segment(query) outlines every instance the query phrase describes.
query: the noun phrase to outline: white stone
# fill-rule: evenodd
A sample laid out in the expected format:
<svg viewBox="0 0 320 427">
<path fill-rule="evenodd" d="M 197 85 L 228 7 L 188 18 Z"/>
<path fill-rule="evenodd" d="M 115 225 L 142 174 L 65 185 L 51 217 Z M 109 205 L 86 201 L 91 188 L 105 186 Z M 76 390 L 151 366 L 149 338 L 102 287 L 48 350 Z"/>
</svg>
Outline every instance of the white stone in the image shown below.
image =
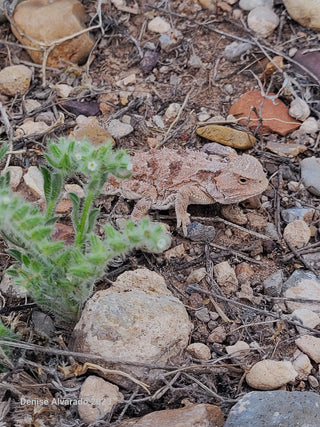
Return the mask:
<svg viewBox="0 0 320 427">
<path fill-rule="evenodd" d="M 82 420 L 87 423 L 90 424 L 102 418 L 112 411 L 113 407 L 117 404 L 123 402 L 124 398 L 118 387 L 96 376 L 92 375 L 87 377 L 82 385 L 79 398 L 84 402 L 88 401 L 88 404 L 85 403 L 78 405 L 79 414 Z"/>
<path fill-rule="evenodd" d="M 20 183 L 23 173 L 23 169 L 19 166 L 9 166 L 7 170 L 9 171 L 10 175 L 10 186 L 12 190 L 16 190 L 16 189 Z"/>
<path fill-rule="evenodd" d="M 36 196 L 44 199 L 45 198 L 44 191 L 44 185 L 43 176 L 40 170 L 35 166 L 31 166 L 28 168 L 28 172 L 23 176 L 25 183 L 29 188 Z"/>
<path fill-rule="evenodd" d="M 154 383 L 157 374 L 154 370 L 150 370 L 146 377 L 146 371 L 143 367 L 127 364 L 127 362 L 150 364 L 155 362 L 160 365 L 177 360 L 188 345 L 189 337 L 193 327 L 183 304 L 167 289 L 163 278 L 159 275 L 146 269 L 138 269 L 119 276 L 113 286 L 106 290 L 99 291 L 87 302 L 80 319 L 74 330 L 70 344 L 73 350 L 82 351 L 99 355 L 106 359 L 106 368 L 119 369 L 131 374 L 137 378 L 142 378 L 146 382 Z M 119 384 L 132 386 L 132 382 L 125 378 L 117 375 L 112 381 Z"/>
<path fill-rule="evenodd" d="M 292 315 L 292 319 L 300 321 L 303 325 L 307 327 L 314 328 L 320 323 L 320 318 L 318 314 L 308 309 L 302 308 L 293 311 Z M 296 327 L 301 336 L 302 335 L 308 334 L 308 330 L 305 329 L 298 326 L 296 326 Z"/>
<path fill-rule="evenodd" d="M 302 380 L 307 380 L 308 374 L 309 376 L 312 370 L 312 365 L 308 356 L 300 351 L 301 350 L 296 350 L 293 356 L 293 360 L 292 363 L 295 370 L 297 371 L 298 375 L 297 379 Z"/>
<path fill-rule="evenodd" d="M 148 25 L 148 30 L 155 33 L 163 34 L 169 32 L 171 28 L 170 24 L 166 21 L 160 17 L 156 17 L 150 21 Z"/>
<path fill-rule="evenodd" d="M 250 11 L 257 7 L 267 7 L 270 9 L 272 9 L 273 5 L 273 0 L 240 0 L 239 5 L 241 9 L 248 11 Z"/>
<path fill-rule="evenodd" d="M 16 129 L 15 134 L 17 136 L 21 136 L 30 135 L 36 133 L 42 133 L 46 131 L 49 127 L 45 122 L 41 121 L 35 122 L 33 118 L 29 118 L 24 121 L 24 123 L 19 126 L 20 127 Z"/>
<path fill-rule="evenodd" d="M 250 370 L 246 376 L 246 383 L 253 388 L 260 390 L 274 390 L 290 382 L 294 381 L 298 374 L 295 370 L 291 362 L 287 361 L 278 361 L 267 359 L 259 362 L 254 365 Z"/>
<path fill-rule="evenodd" d="M 312 157 L 308 157 L 304 159 L 300 162 L 302 182 L 309 192 L 318 196 L 320 195 L 320 159 L 313 156 Z"/>
<path fill-rule="evenodd" d="M 279 17 L 270 9 L 266 7 L 257 7 L 250 11 L 248 15 L 248 25 L 250 29 L 254 31 L 260 36 L 264 38 L 272 34 L 275 29 L 279 24 Z"/>
<path fill-rule="evenodd" d="M 287 10 L 291 17 L 302 25 L 309 28 L 319 31 L 320 29 L 320 0 L 309 0 L 305 1 L 301 0 L 284 0 L 283 2 Z"/>
<path fill-rule="evenodd" d="M 302 99 L 298 97 L 291 102 L 291 103 L 289 111 L 289 115 L 294 118 L 298 120 L 304 121 L 309 117 L 310 113 L 310 109 L 307 103 Z"/>
<path fill-rule="evenodd" d="M 307 223 L 303 220 L 296 220 L 289 223 L 285 228 L 283 234 L 284 239 L 291 245 L 296 248 L 304 247 L 309 241 L 311 236 L 311 232 L 309 227 Z"/>
<path fill-rule="evenodd" d="M 58 97 L 63 98 L 68 98 L 73 89 L 73 87 L 69 85 L 60 83 L 54 86 L 54 88 L 56 91 Z"/>
<path fill-rule="evenodd" d="M 312 134 L 316 133 L 319 129 L 319 126 L 317 120 L 313 117 L 309 117 L 304 121 L 298 130 L 299 133 Z"/>
<path fill-rule="evenodd" d="M 313 360 L 317 363 L 320 363 L 320 338 L 314 336 L 308 335 L 304 335 L 296 340 L 295 342 L 298 347 L 302 352 L 306 354 Z"/>
<path fill-rule="evenodd" d="M 237 291 L 238 287 L 238 280 L 237 278 L 234 270 L 227 261 L 224 261 L 214 266 L 214 272 L 216 279 L 217 282 L 222 289 L 223 291 L 226 295 L 230 295 L 236 291 Z"/>
<path fill-rule="evenodd" d="M 176 118 L 181 108 L 181 105 L 178 103 L 173 103 L 169 105 L 165 113 L 165 116 L 168 120 Z"/>
<path fill-rule="evenodd" d="M 29 113 L 30 113 L 38 108 L 42 107 L 41 106 L 41 103 L 38 101 L 34 99 L 26 99 L 23 104 L 26 112 Z"/>
<path fill-rule="evenodd" d="M 0 72 L 0 92 L 6 95 L 10 96 L 23 95 L 28 91 L 32 76 L 32 70 L 24 65 L 14 65 L 3 68 Z"/>
<path fill-rule="evenodd" d="M 108 132 L 115 138 L 120 138 L 125 136 L 133 132 L 133 127 L 129 124 L 124 123 L 117 119 L 113 119 L 115 120 L 111 120 L 107 128 Z"/>
<path fill-rule="evenodd" d="M 211 359 L 211 352 L 209 348 L 209 347 L 202 343 L 193 343 L 188 346 L 186 350 L 192 357 L 202 360 L 207 361 Z"/>
<path fill-rule="evenodd" d="M 235 357 L 240 357 L 245 355 L 250 351 L 250 347 L 246 342 L 242 341 L 239 341 L 234 344 L 235 345 L 226 346 L 226 351 L 230 356 Z"/>
<path fill-rule="evenodd" d="M 206 277 L 207 273 L 206 269 L 203 267 L 202 266 L 201 268 L 194 270 L 190 273 L 186 280 L 186 283 L 189 284 L 194 283 L 198 283 Z"/>
<path fill-rule="evenodd" d="M 289 288 L 284 292 L 284 297 L 289 298 L 303 299 L 310 300 L 319 301 L 314 303 L 302 302 L 286 301 L 286 305 L 289 311 L 292 312 L 295 310 L 303 308 L 303 309 L 307 309 L 316 313 L 320 313 L 320 287 L 320 282 L 315 279 L 301 279 L 297 285 Z"/>
</svg>

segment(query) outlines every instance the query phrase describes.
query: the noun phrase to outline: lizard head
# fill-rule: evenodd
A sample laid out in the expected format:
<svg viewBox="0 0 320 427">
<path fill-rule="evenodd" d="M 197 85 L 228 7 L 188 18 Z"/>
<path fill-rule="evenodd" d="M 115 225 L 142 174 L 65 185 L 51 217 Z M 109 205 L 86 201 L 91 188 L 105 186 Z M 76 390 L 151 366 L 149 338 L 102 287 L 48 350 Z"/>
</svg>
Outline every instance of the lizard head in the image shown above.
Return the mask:
<svg viewBox="0 0 320 427">
<path fill-rule="evenodd" d="M 253 156 L 244 154 L 244 155 L 230 158 L 230 162 L 226 168 L 218 175 L 214 179 L 216 184 L 207 190 L 211 196 L 218 202 L 222 204 L 230 204 L 239 202 L 258 195 L 267 189 L 268 181 L 262 167 L 261 163 L 255 158 Z"/>
</svg>

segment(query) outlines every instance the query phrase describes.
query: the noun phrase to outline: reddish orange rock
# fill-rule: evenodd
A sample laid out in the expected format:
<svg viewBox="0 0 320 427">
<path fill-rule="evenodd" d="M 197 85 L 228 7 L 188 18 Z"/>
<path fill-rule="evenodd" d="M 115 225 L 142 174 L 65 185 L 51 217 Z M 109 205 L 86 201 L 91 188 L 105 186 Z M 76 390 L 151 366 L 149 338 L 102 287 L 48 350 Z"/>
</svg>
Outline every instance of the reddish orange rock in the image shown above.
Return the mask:
<svg viewBox="0 0 320 427">
<path fill-rule="evenodd" d="M 256 128 L 259 122 L 259 117 L 254 110 L 251 110 L 251 107 L 255 107 L 256 110 L 259 115 L 261 110 L 262 124 L 258 130 L 261 133 L 275 132 L 283 136 L 297 129 L 301 124 L 300 122 L 294 119 L 289 115 L 287 106 L 277 98 L 274 102 L 270 99 L 262 97 L 261 93 L 258 91 L 249 91 L 240 97 L 231 107 L 229 113 L 238 118 L 243 117 L 240 123 L 246 126 L 248 119 L 246 118 L 250 117 L 249 127 Z M 272 93 L 267 96 L 274 96 Z"/>
</svg>

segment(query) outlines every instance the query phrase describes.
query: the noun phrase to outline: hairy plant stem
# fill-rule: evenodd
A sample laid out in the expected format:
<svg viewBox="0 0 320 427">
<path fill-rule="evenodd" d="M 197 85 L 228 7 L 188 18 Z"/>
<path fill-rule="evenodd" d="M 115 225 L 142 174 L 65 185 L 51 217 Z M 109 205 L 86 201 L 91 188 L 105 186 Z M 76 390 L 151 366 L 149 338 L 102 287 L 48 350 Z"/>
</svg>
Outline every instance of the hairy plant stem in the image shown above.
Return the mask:
<svg viewBox="0 0 320 427">
<path fill-rule="evenodd" d="M 75 244 L 75 246 L 80 247 L 83 245 L 85 238 L 85 234 L 88 217 L 89 212 L 94 199 L 94 192 L 89 192 L 84 204 L 80 222 L 79 227 L 79 228 L 76 233 Z"/>
</svg>

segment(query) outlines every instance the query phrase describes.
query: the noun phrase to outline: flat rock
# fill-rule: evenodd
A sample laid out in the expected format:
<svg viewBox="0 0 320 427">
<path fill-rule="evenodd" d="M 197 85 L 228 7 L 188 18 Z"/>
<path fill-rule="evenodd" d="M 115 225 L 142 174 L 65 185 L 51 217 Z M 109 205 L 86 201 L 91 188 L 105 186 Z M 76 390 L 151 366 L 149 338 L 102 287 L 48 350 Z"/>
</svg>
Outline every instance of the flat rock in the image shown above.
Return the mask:
<svg viewBox="0 0 320 427">
<path fill-rule="evenodd" d="M 299 349 L 304 353 L 308 355 L 311 359 L 317 363 L 320 363 L 320 338 L 314 336 L 308 335 L 303 335 L 295 341 L 296 344 Z"/>
<path fill-rule="evenodd" d="M 255 8 L 249 12 L 247 20 L 249 28 L 255 32 L 261 37 L 265 38 L 272 34 L 275 29 L 279 24 L 279 18 L 277 14 L 271 9 L 269 7 L 265 7 L 261 6 Z"/>
<path fill-rule="evenodd" d="M 304 121 L 305 120 L 309 117 L 310 113 L 310 109 L 307 103 L 302 99 L 298 97 L 291 102 L 289 112 L 290 116 L 298 120 Z"/>
<path fill-rule="evenodd" d="M 292 363 L 288 361 L 278 361 L 266 359 L 254 364 L 246 376 L 246 383 L 253 388 L 260 390 L 273 390 L 279 388 L 284 385 L 295 380 L 297 373 L 294 369 Z"/>
<path fill-rule="evenodd" d="M 40 198 L 45 198 L 44 191 L 44 185 L 43 176 L 41 172 L 38 168 L 37 166 L 30 166 L 28 169 L 27 173 L 23 176 L 25 183 L 34 194 L 35 195 Z"/>
<path fill-rule="evenodd" d="M 101 145 L 107 141 L 111 141 L 114 146 L 115 142 L 110 133 L 99 124 L 98 119 L 94 116 L 89 117 L 83 116 L 78 116 L 76 120 L 77 121 L 77 125 L 73 132 L 76 139 L 78 140 L 87 139 L 94 145 Z"/>
<path fill-rule="evenodd" d="M 294 119 L 289 115 L 287 106 L 283 102 L 276 98 L 275 105 L 272 100 L 267 98 L 263 98 L 260 92 L 256 91 L 249 91 L 242 95 L 231 107 L 229 113 L 238 118 L 243 118 L 240 122 L 241 124 L 246 125 L 250 115 L 249 127 L 256 128 L 259 120 L 255 112 L 251 110 L 251 107 L 255 107 L 258 112 L 261 108 L 262 120 L 262 124 L 258 131 L 261 133 L 267 133 L 274 132 L 284 136 L 288 133 L 297 129 L 301 123 Z M 269 94 L 269 96 L 273 96 L 275 94 Z M 281 120 L 288 123 L 281 122 Z"/>
<path fill-rule="evenodd" d="M 252 148 L 256 142 L 256 138 L 252 135 L 246 132 L 235 130 L 231 128 L 225 126 L 213 125 L 206 125 L 208 126 L 201 127 L 196 130 L 196 133 L 200 136 L 205 138 L 222 144 L 228 146 L 242 150 Z"/>
<path fill-rule="evenodd" d="M 129 365 L 125 362 L 152 364 L 150 363 L 164 364 L 178 357 L 187 347 L 192 326 L 185 308 L 181 302 L 167 289 L 163 278 L 159 275 L 146 269 L 140 269 L 120 275 L 111 288 L 98 292 L 87 302 L 80 319 L 73 331 L 70 346 L 73 350 L 100 355 L 111 363 L 106 363 L 107 368 L 120 369 L 131 374 L 137 378 L 142 378 L 151 384 L 155 381 L 156 373 L 153 369 L 148 373 L 145 368 Z M 133 383 L 119 376 L 115 376 L 111 379 L 118 384 L 132 387 Z"/>
<path fill-rule="evenodd" d="M 33 118 L 28 118 L 15 131 L 15 136 L 22 136 L 45 132 L 49 127 L 44 121 L 35 122 Z"/>
<path fill-rule="evenodd" d="M 138 419 L 128 419 L 118 424 L 118 427 L 187 427 L 223 427 L 224 423 L 224 418 L 220 409 L 216 406 L 208 404 L 195 404 L 193 405 L 189 405 L 183 408 L 159 411 L 156 411 L 146 415 Z"/>
<path fill-rule="evenodd" d="M 14 65 L 3 68 L 0 72 L 0 92 L 5 95 L 12 96 L 20 96 L 26 93 L 29 89 L 32 76 L 32 72 L 31 69 L 24 65 Z"/>
<path fill-rule="evenodd" d="M 171 28 L 170 24 L 166 21 L 160 17 L 155 17 L 149 22 L 148 26 L 148 30 L 155 33 L 162 34 L 169 32 Z"/>
<path fill-rule="evenodd" d="M 315 302 L 304 302 L 286 301 L 286 305 L 289 312 L 299 309 L 307 309 L 312 311 L 316 313 L 320 313 L 320 280 L 311 272 L 303 270 L 296 270 L 284 284 L 284 297 L 290 298 L 303 299 L 308 299 L 312 300 L 319 301 L 319 303 Z"/>
<path fill-rule="evenodd" d="M 293 19 L 298 22 L 302 25 L 308 28 L 318 31 L 320 30 L 320 0 L 310 0 L 303 2 L 300 0 L 284 0 L 283 2 L 288 12 Z"/>
<path fill-rule="evenodd" d="M 281 294 L 282 287 L 283 283 L 283 274 L 282 270 L 278 270 L 266 278 L 263 282 L 263 284 L 264 290 L 267 295 L 275 297 L 276 296 L 280 296 Z"/>
<path fill-rule="evenodd" d="M 239 5 L 241 9 L 248 11 L 250 11 L 257 7 L 267 7 L 271 9 L 272 9 L 273 5 L 273 0 L 240 0 Z"/>
<path fill-rule="evenodd" d="M 106 381 L 99 377 L 92 375 L 86 378 L 86 379 L 82 385 L 79 397 L 84 403 L 78 406 L 79 415 L 84 422 L 90 424 L 104 417 L 111 412 L 114 406 L 124 400 L 124 396 L 119 391 L 118 387 Z"/>
<path fill-rule="evenodd" d="M 120 120 L 116 119 L 112 120 L 111 120 L 109 124 L 107 129 L 109 133 L 112 137 L 116 138 L 120 138 L 125 136 L 133 132 L 133 128 L 130 124 L 121 122 Z"/>
<path fill-rule="evenodd" d="M 314 328 L 318 325 L 320 324 L 320 318 L 318 314 L 310 310 L 303 308 L 299 308 L 301 309 L 294 310 L 292 314 L 292 318 L 293 320 L 297 320 L 304 326 L 306 326 L 310 328 Z M 296 326 L 297 329 L 300 334 L 300 335 L 304 335 L 309 334 L 307 330 L 298 326 Z"/>
<path fill-rule="evenodd" d="M 23 173 L 23 169 L 19 166 L 10 166 L 6 169 L 9 171 L 10 175 L 10 186 L 12 190 L 16 190 L 16 189 L 20 183 Z"/>
<path fill-rule="evenodd" d="M 311 236 L 311 232 L 309 227 L 307 223 L 303 220 L 296 220 L 286 225 L 283 234 L 284 239 L 292 246 L 295 248 L 299 248 L 305 246 L 309 241 Z"/>
<path fill-rule="evenodd" d="M 250 347 L 246 342 L 242 341 L 237 341 L 234 345 L 226 346 L 226 350 L 227 354 L 228 354 L 234 358 L 242 357 L 249 353 L 250 349 Z"/>
<path fill-rule="evenodd" d="M 311 392 L 289 391 L 280 390 L 278 391 L 255 391 L 247 394 L 239 400 L 237 404 L 232 408 L 230 412 L 224 427 L 247 427 L 253 425 L 253 419 L 255 427 L 299 427 L 314 427 L 319 425 L 319 416 L 320 398 L 319 394 Z"/>
<path fill-rule="evenodd" d="M 26 0 L 17 6 L 12 18 L 14 25 L 11 26 L 12 32 L 23 45 L 39 48 L 39 45 L 29 40 L 26 36 L 48 45 L 52 42 L 69 36 L 85 29 L 86 14 L 84 6 L 78 0 L 56 0 L 53 2 L 50 0 Z M 87 32 L 84 34 L 74 37 L 55 46 L 48 57 L 47 65 L 53 67 L 57 67 L 61 66 L 61 60 L 79 64 L 83 64 L 86 60 L 95 42 Z M 42 51 L 26 50 L 35 63 L 42 63 L 43 55 Z M 21 34 L 16 31 L 15 25 Z"/>
<path fill-rule="evenodd" d="M 286 143 L 274 141 L 268 141 L 266 147 L 268 150 L 281 156 L 290 157 L 295 157 L 299 154 L 305 152 L 308 148 L 304 145 L 296 143 Z"/>
<path fill-rule="evenodd" d="M 252 49 L 252 44 L 248 42 L 242 42 L 234 41 L 225 47 L 223 55 L 227 60 L 231 62 L 235 62 L 239 60 L 241 56 L 248 52 Z"/>
<path fill-rule="evenodd" d="M 312 157 L 303 159 L 300 163 L 301 167 L 301 177 L 303 185 L 313 194 L 320 196 L 320 158 Z"/>
</svg>

